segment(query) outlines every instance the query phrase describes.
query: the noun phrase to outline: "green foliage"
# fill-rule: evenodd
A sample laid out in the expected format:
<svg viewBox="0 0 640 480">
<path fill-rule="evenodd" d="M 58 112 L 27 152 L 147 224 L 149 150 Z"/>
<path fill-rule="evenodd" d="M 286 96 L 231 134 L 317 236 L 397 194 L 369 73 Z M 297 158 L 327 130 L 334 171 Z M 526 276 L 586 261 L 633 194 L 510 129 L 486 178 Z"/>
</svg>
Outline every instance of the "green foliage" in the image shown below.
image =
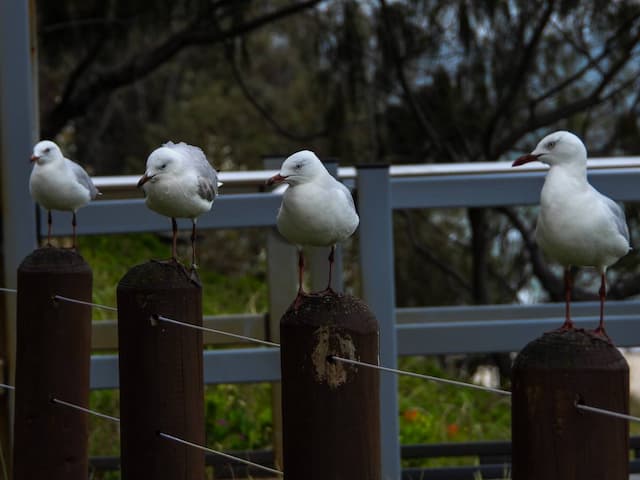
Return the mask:
<svg viewBox="0 0 640 480">
<path fill-rule="evenodd" d="M 510 440 L 510 399 L 491 393 L 445 385 L 410 377 L 399 377 L 399 406 L 400 440 L 401 444 L 460 442 L 491 440 Z M 444 378 L 452 378 L 465 381 L 470 379 L 460 377 L 460 372 L 448 371 L 439 366 L 436 359 L 424 357 L 402 358 L 399 363 L 401 369 Z M 405 461 L 405 466 L 437 466 L 474 464 L 477 460 L 473 458 L 457 457 L 453 458 Z"/>
</svg>

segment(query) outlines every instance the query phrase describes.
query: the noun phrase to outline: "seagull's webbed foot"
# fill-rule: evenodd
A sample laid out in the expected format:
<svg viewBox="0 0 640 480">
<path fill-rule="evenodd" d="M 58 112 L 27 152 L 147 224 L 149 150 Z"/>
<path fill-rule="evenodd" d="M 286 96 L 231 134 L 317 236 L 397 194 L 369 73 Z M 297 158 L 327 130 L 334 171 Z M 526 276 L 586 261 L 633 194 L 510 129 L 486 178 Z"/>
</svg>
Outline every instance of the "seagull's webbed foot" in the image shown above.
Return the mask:
<svg viewBox="0 0 640 480">
<path fill-rule="evenodd" d="M 613 341 L 612 340 L 606 332 L 606 331 L 603 326 L 598 326 L 596 329 L 590 332 L 593 336 L 600 338 L 607 341 L 609 344 L 613 345 Z"/>
<path fill-rule="evenodd" d="M 293 303 L 293 308 L 295 312 L 299 309 L 301 305 L 304 300 L 308 295 L 304 290 L 300 289 Z"/>
<path fill-rule="evenodd" d="M 564 322 L 562 326 L 556 329 L 550 331 L 547 333 L 563 333 L 576 330 L 575 325 L 570 319 L 569 319 Z"/>
</svg>

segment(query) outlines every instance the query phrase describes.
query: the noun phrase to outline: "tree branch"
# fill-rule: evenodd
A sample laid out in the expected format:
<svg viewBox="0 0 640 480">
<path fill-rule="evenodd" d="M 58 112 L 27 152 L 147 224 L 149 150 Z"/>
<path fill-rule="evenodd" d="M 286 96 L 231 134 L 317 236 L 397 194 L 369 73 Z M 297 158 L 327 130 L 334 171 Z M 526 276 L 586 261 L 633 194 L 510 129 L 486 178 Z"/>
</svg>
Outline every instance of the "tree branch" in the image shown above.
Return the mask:
<svg viewBox="0 0 640 480">
<path fill-rule="evenodd" d="M 66 124 L 69 119 L 82 114 L 98 99 L 107 96 L 117 89 L 141 79 L 148 75 L 185 48 L 192 46 L 218 43 L 256 30 L 272 22 L 295 14 L 321 3 L 324 0 L 309 0 L 295 3 L 237 25 L 225 31 L 198 28 L 202 19 L 198 16 L 183 29 L 149 50 L 138 54 L 121 65 L 102 72 L 77 89 L 75 94 L 71 96 L 64 102 L 60 102 L 54 109 L 44 116 L 43 127 L 43 136 L 51 138 Z"/>
</svg>

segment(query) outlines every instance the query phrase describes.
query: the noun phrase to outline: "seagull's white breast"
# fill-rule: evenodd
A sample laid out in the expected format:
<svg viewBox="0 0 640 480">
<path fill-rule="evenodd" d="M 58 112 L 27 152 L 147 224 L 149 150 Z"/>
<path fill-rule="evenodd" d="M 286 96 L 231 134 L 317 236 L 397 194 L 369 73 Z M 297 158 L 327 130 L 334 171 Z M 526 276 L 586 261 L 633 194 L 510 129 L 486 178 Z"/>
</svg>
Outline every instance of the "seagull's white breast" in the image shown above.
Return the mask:
<svg viewBox="0 0 640 480">
<path fill-rule="evenodd" d="M 198 193 L 198 183 L 196 175 L 184 174 L 179 176 L 159 175 L 143 185 L 146 197 L 146 204 L 148 208 L 164 216 L 178 218 L 195 218 L 211 209 L 213 202 L 201 197 Z"/>
<path fill-rule="evenodd" d="M 30 177 L 29 186 L 30 192 L 35 201 L 47 210 L 54 210 L 73 211 L 87 204 L 91 198 L 89 190 L 76 180 L 75 174 L 68 168 L 64 162 L 53 162 L 43 165 L 35 164 Z"/>
</svg>

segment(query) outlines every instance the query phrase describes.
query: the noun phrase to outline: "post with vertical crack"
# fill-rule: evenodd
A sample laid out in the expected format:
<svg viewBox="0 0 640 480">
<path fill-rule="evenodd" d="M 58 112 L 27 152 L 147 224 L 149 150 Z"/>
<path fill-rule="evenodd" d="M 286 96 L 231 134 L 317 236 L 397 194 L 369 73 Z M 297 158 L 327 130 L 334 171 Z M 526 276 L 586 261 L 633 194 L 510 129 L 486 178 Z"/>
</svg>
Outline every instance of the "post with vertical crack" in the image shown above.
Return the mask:
<svg viewBox="0 0 640 480">
<path fill-rule="evenodd" d="M 629 430 L 627 421 L 581 410 L 575 407 L 579 403 L 616 412 L 629 414 L 629 370 L 625 359 L 614 346 L 602 338 L 581 330 L 573 330 L 565 332 L 550 332 L 528 344 L 519 354 L 514 363 L 512 383 L 512 480 L 556 479 L 569 480 L 629 480 Z"/>
<path fill-rule="evenodd" d="M 194 443 L 204 445 L 204 428 L 202 331 L 161 321 L 160 316 L 198 326 L 202 326 L 202 303 L 201 288 L 196 278 L 177 262 L 150 262 L 133 267 L 121 280 L 117 288 L 119 356 L 121 438 L 121 472 L 123 480 L 148 478 L 156 480 L 197 479 L 205 478 L 203 451 L 173 442 L 159 435 L 160 431 Z"/>
<path fill-rule="evenodd" d="M 322 295 L 305 295 L 297 309 L 292 305 L 283 316 L 280 324 L 283 409 L 284 476 L 288 480 L 321 480 L 342 478 L 352 480 L 380 480 L 379 371 L 330 360 L 334 356 L 378 364 L 378 322 L 365 303 L 351 296 L 334 294 Z"/>
<path fill-rule="evenodd" d="M 18 268 L 17 281 L 18 292 L 17 307 L 17 356 L 16 361 L 13 478 L 17 480 L 30 480 L 40 478 L 51 480 L 86 480 L 88 469 L 88 419 L 86 415 L 53 403 L 51 399 L 56 398 L 88 407 L 92 307 L 55 300 L 54 296 L 58 295 L 90 302 L 92 295 L 92 270 L 76 251 L 49 247 L 38 249 L 26 257 Z"/>
</svg>

